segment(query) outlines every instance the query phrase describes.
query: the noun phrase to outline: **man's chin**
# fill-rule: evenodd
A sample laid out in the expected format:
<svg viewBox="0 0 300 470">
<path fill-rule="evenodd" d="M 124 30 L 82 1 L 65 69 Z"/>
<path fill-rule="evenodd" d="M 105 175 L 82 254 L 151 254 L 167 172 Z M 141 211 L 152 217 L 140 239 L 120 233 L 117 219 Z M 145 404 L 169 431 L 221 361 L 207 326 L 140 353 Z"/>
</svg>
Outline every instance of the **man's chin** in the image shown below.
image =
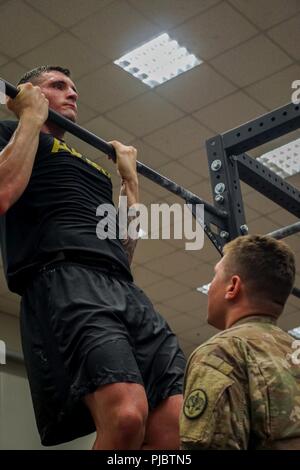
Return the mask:
<svg viewBox="0 0 300 470">
<path fill-rule="evenodd" d="M 76 123 L 77 119 L 77 115 L 73 113 L 62 113 L 63 116 L 73 122 Z"/>
</svg>

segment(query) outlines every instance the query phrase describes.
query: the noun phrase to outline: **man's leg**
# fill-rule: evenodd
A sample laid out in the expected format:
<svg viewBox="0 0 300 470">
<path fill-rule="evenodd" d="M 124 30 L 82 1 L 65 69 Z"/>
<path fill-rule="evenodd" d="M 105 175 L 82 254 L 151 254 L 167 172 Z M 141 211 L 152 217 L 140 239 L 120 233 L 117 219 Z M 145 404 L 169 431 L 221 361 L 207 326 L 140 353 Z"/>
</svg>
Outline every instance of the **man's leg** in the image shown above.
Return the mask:
<svg viewBox="0 0 300 470">
<path fill-rule="evenodd" d="M 183 402 L 183 396 L 178 394 L 169 397 L 161 402 L 149 415 L 147 422 L 145 437 L 142 449 L 155 450 L 163 449 L 166 450 L 174 450 L 179 449 L 180 444 L 179 433 L 179 416 Z"/>
<path fill-rule="evenodd" d="M 125 450 L 140 449 L 144 440 L 148 408 L 147 399 L 144 388 L 141 385 L 133 383 L 116 383 L 101 386 L 94 392 L 85 396 L 84 401 L 91 413 L 96 427 L 97 436 L 92 450 Z"/>
</svg>

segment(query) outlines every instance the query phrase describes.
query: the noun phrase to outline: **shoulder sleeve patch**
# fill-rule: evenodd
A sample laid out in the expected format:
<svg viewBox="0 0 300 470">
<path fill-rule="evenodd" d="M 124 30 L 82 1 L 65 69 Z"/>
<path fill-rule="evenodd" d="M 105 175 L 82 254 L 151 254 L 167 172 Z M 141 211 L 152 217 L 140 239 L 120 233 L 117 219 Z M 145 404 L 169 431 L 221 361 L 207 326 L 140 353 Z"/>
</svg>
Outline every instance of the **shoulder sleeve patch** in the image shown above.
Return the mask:
<svg viewBox="0 0 300 470">
<path fill-rule="evenodd" d="M 222 402 L 221 398 L 225 392 L 235 381 L 229 375 L 229 370 L 223 364 L 213 360 L 213 365 L 203 361 L 204 357 L 200 359 L 202 360 L 193 362 L 187 371 L 185 389 L 185 397 L 180 419 L 180 435 L 182 443 L 187 442 L 194 443 L 201 447 L 209 447 L 215 431 L 216 426 L 215 419 L 218 414 L 217 411 Z M 227 374 L 220 370 L 223 366 Z"/>
<path fill-rule="evenodd" d="M 183 409 L 183 411 L 186 417 L 191 419 L 195 418 L 199 416 L 204 412 L 207 405 L 207 396 L 204 390 L 200 389 L 195 389 L 188 395 L 184 402 Z"/>
</svg>

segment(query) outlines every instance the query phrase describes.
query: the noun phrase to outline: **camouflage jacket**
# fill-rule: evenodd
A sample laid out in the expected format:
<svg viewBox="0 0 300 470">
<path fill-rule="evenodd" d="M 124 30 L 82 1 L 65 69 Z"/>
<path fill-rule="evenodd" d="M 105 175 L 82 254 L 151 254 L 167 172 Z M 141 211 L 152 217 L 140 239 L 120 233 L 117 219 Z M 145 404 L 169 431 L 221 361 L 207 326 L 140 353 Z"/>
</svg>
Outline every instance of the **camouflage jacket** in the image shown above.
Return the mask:
<svg viewBox="0 0 300 470">
<path fill-rule="evenodd" d="M 295 343 L 298 343 L 298 356 L 300 343 L 278 327 L 271 317 L 258 315 L 242 319 L 229 329 L 216 335 L 195 350 L 190 357 L 186 370 L 184 390 L 184 404 L 180 419 L 181 449 L 245 449 L 300 448 L 300 361 L 295 350 Z"/>
</svg>

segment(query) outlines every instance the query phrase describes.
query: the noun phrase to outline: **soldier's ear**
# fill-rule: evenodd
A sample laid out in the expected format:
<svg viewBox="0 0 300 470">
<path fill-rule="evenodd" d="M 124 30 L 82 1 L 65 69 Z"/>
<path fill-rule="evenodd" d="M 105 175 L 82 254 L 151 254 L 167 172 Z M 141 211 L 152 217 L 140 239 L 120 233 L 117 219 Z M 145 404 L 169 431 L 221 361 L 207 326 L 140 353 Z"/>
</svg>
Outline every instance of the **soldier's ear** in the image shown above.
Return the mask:
<svg viewBox="0 0 300 470">
<path fill-rule="evenodd" d="M 237 275 L 233 275 L 235 276 L 232 276 L 228 284 L 227 285 L 225 295 L 225 299 L 230 301 L 236 299 L 239 294 L 241 290 L 241 280 L 239 276 Z"/>
</svg>

